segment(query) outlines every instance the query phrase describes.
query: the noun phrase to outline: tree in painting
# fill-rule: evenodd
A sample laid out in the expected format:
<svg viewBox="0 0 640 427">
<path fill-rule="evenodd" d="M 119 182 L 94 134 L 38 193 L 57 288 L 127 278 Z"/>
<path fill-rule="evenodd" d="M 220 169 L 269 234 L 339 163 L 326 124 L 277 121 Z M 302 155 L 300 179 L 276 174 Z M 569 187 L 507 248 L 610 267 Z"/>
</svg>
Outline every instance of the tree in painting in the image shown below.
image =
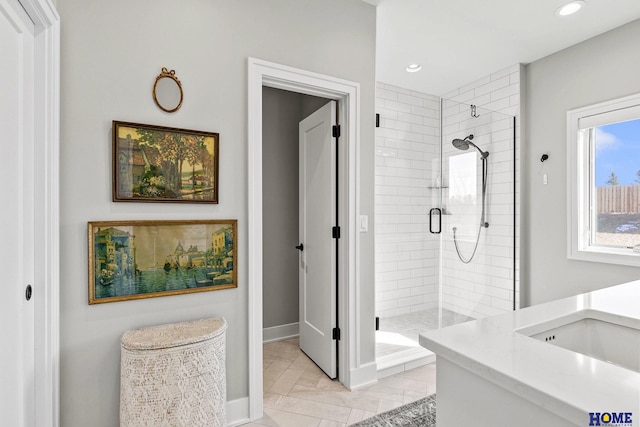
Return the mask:
<svg viewBox="0 0 640 427">
<path fill-rule="evenodd" d="M 139 143 L 143 145 L 147 145 L 158 149 L 161 159 L 165 162 L 170 163 L 173 167 L 165 171 L 164 181 L 166 188 L 178 195 L 182 190 L 182 180 L 183 166 L 185 161 L 192 165 L 193 170 L 192 175 L 195 175 L 195 165 L 199 163 L 202 156 L 202 151 L 206 152 L 206 146 L 204 140 L 204 136 L 184 134 L 139 128 L 137 132 L 139 136 Z M 195 179 L 193 181 L 195 187 Z"/>
</svg>

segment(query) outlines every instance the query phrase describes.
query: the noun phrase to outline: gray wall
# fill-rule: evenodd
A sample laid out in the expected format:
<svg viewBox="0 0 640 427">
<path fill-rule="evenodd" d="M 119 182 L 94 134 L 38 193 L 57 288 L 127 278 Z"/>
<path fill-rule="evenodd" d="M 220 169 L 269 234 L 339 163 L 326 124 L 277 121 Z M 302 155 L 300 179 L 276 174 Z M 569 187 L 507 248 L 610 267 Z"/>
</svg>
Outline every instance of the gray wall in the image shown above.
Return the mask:
<svg viewBox="0 0 640 427">
<path fill-rule="evenodd" d="M 61 341 L 61 426 L 113 426 L 118 424 L 120 336 L 126 329 L 211 316 L 223 316 L 228 320 L 227 345 L 228 400 L 239 399 L 248 396 L 247 223 L 247 60 L 250 56 L 359 82 L 362 90 L 360 179 L 361 213 L 373 215 L 375 8 L 359 0 L 214 0 L 183 3 L 166 0 L 114 1 L 92 0 L 56 0 L 62 21 L 61 48 L 61 275 L 60 315 Z M 238 289 L 88 306 L 87 301 L 87 220 L 198 219 L 205 218 L 238 218 Z M 119 120 L 220 132 L 220 204 L 214 205 L 111 203 L 111 120 Z M 373 302 L 373 233 L 361 234 L 362 319 L 370 319 L 362 325 L 361 364 L 374 361 Z M 155 106 L 150 93 L 154 80 L 162 66 L 175 70 L 183 85 L 185 93 L 183 108 L 173 114 L 164 113 Z"/>
<path fill-rule="evenodd" d="M 298 278 L 298 251 L 293 247 L 298 244 L 298 223 L 299 201 L 298 192 L 299 172 L 298 125 L 301 120 L 329 101 L 325 99 L 267 87 L 263 89 L 263 257 L 263 327 L 265 328 L 295 323 L 299 321 Z"/>
<path fill-rule="evenodd" d="M 640 21 L 636 21 L 532 63 L 526 67 L 526 137 L 523 143 L 523 257 L 522 261 L 524 301 L 527 306 L 605 287 L 640 278 L 639 268 L 600 263 L 592 263 L 567 259 L 567 193 L 566 114 L 568 110 L 640 92 L 638 41 L 640 37 Z M 549 159 L 541 165 L 540 158 L 543 153 L 549 153 Z M 548 173 L 548 185 L 543 185 L 542 173 Z"/>
</svg>

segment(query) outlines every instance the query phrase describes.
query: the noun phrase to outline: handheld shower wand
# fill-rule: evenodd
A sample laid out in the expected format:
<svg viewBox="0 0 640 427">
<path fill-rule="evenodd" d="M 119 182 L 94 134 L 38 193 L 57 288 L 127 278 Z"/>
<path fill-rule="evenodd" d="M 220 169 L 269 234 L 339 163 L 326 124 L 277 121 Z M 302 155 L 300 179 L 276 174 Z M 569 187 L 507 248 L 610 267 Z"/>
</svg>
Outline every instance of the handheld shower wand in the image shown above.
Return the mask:
<svg viewBox="0 0 640 427">
<path fill-rule="evenodd" d="M 481 188 L 482 192 L 482 198 L 481 217 L 476 238 L 475 246 L 471 255 L 468 259 L 464 259 L 458 248 L 456 235 L 457 227 L 453 227 L 453 238 L 456 251 L 460 260 L 465 264 L 470 262 L 474 257 L 478 247 L 480 235 L 482 228 L 489 228 L 489 223 L 485 221 L 486 205 L 486 192 L 488 172 L 488 161 L 489 151 L 483 151 L 471 141 L 474 137 L 472 133 L 463 139 L 454 139 L 452 143 L 454 147 L 460 150 L 468 150 L 471 145 L 480 153 L 482 165 L 482 184 Z"/>
</svg>

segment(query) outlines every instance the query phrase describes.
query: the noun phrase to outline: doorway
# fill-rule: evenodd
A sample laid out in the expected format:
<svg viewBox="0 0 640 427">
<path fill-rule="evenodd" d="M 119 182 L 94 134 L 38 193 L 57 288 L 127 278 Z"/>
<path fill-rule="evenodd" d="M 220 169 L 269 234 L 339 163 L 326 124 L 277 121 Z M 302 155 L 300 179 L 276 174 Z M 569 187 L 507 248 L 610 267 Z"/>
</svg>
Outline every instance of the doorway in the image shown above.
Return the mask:
<svg viewBox="0 0 640 427">
<path fill-rule="evenodd" d="M 0 178 L 4 183 L 13 183 L 5 188 L 4 194 L 11 202 L 4 205 L 0 216 L 3 244 L 0 250 L 0 257 L 2 264 L 4 297 L 0 299 L 0 333 L 3 343 L 0 355 L 0 409 L 3 419 L 8 425 L 34 425 L 33 415 L 35 386 L 33 382 L 35 343 L 34 305 L 31 296 L 33 287 L 35 263 L 34 256 L 34 195 L 33 170 L 28 161 L 33 155 L 34 146 L 33 125 L 34 104 L 30 99 L 34 90 L 34 27 L 21 5 L 12 0 L 0 0 L 0 38 L 4 42 L 0 44 L 1 70 L 3 77 L 3 94 L 0 98 L 0 115 L 3 120 L 3 156 L 6 162 L 1 169 Z"/>
<path fill-rule="evenodd" d="M 262 91 L 264 86 L 337 100 L 340 122 L 342 127 L 338 173 L 340 177 L 339 222 L 342 228 L 338 245 L 340 260 L 337 275 L 341 284 L 338 297 L 338 307 L 341 349 L 338 362 L 342 368 L 338 376 L 339 381 L 348 387 L 355 383 L 376 380 L 364 377 L 372 371 L 370 366 L 360 367 L 358 358 L 360 321 L 357 315 L 359 311 L 359 279 L 356 267 L 358 245 L 356 221 L 359 190 L 356 184 L 357 171 L 359 99 L 360 95 L 359 84 L 299 69 L 250 58 L 249 62 L 248 103 L 249 112 L 248 129 L 248 179 L 249 183 L 248 224 L 249 293 L 248 298 L 249 328 L 249 419 L 261 418 L 263 411 L 262 369 L 263 315 L 262 311 L 263 293 L 263 220 L 262 216 L 263 196 L 262 188 L 263 180 L 262 160 L 263 156 L 262 125 Z"/>
<path fill-rule="evenodd" d="M 3 84 L 6 90 L 0 103 L 0 115 L 7 125 L 2 127 L 6 134 L 4 149 L 7 163 L 1 175 L 13 184 L 7 190 L 8 205 L 2 214 L 3 232 L 6 242 L 2 255 L 6 297 L 0 305 L 3 345 L 0 360 L 7 368 L 0 370 L 1 396 L 0 411 L 6 424 L 26 426 L 57 426 L 59 422 L 59 347 L 58 343 L 59 245 L 59 178 L 59 17 L 49 0 L 0 0 L 0 30 L 3 34 L 2 57 Z"/>
<path fill-rule="evenodd" d="M 263 207 L 263 324 L 265 341 L 281 340 L 300 334 L 301 349 L 332 378 L 336 378 L 336 341 L 332 339 L 332 327 L 336 326 L 335 281 L 335 243 L 329 233 L 335 223 L 335 142 L 331 135 L 330 122 L 335 121 L 335 101 L 328 99 L 264 86 L 263 91 Z M 305 140 L 313 145 L 305 149 Z M 304 304 L 311 297 L 311 304 Z"/>
</svg>

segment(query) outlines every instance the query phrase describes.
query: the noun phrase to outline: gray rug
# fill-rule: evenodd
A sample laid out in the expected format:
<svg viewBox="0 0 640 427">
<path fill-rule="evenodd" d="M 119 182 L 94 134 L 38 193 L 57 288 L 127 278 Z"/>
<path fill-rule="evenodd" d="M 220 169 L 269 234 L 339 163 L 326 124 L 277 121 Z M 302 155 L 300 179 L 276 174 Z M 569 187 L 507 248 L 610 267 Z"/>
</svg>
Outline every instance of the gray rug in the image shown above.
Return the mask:
<svg viewBox="0 0 640 427">
<path fill-rule="evenodd" d="M 436 427 L 436 395 L 434 394 L 427 397 L 373 417 L 352 425 L 352 427 Z"/>
</svg>

